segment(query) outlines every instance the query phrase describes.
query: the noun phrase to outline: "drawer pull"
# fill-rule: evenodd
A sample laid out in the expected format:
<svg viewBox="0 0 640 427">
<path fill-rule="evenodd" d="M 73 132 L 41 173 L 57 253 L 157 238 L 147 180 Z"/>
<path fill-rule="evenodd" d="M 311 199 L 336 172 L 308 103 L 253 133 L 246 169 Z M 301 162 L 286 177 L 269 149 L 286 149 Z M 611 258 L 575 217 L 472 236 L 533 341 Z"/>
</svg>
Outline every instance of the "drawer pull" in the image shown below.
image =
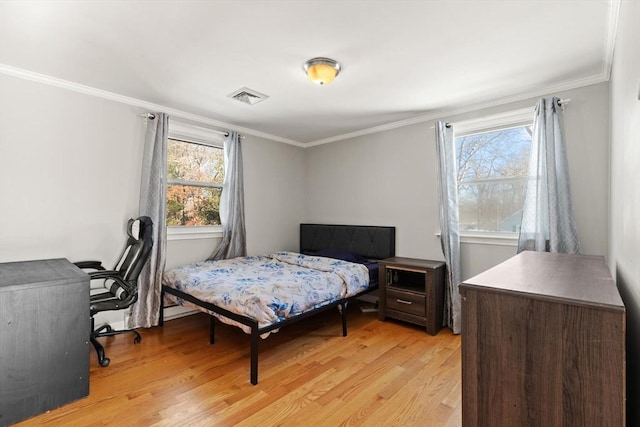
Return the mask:
<svg viewBox="0 0 640 427">
<path fill-rule="evenodd" d="M 400 299 L 396 299 L 397 302 L 400 303 L 410 305 L 413 303 L 410 301 L 408 301 Z"/>
</svg>

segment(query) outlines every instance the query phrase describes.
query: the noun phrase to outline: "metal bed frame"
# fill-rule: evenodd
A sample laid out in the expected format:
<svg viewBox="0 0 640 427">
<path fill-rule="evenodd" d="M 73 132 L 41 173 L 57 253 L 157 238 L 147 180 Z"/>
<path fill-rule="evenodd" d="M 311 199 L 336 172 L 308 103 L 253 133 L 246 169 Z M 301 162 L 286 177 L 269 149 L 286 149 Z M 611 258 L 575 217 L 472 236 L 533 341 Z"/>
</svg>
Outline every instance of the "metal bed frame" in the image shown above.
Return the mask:
<svg viewBox="0 0 640 427">
<path fill-rule="evenodd" d="M 323 249 L 329 249 L 353 252 L 370 259 L 381 259 L 395 256 L 395 227 L 364 226 L 312 224 L 300 224 L 300 253 L 308 253 Z M 250 382 L 255 386 L 258 382 L 258 360 L 260 335 L 283 327 L 335 307 L 339 307 L 341 315 L 343 336 L 347 336 L 347 328 L 346 309 L 349 301 L 378 288 L 378 286 L 371 287 L 353 296 L 329 303 L 291 318 L 260 328 L 257 321 L 249 317 L 236 314 L 213 304 L 201 300 L 183 292 L 163 285 L 162 290 L 159 325 L 163 326 L 164 322 L 163 313 L 165 292 L 171 294 L 205 309 L 233 320 L 250 328 L 251 332 L 250 371 Z M 210 345 L 215 343 L 215 316 L 210 316 Z"/>
</svg>

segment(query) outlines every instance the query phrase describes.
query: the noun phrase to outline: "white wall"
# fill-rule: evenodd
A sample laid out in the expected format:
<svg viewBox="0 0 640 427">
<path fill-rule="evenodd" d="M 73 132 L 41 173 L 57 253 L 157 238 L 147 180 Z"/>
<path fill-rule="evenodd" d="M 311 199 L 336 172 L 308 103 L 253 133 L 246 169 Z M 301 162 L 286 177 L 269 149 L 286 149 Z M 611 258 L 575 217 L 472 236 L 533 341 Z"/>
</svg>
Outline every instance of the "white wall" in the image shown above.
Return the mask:
<svg viewBox="0 0 640 427">
<path fill-rule="evenodd" d="M 426 122 L 307 149 L 307 190 L 306 205 L 307 221 L 314 222 L 385 225 L 397 226 L 397 256 L 443 259 L 439 241 L 434 235 L 439 229 L 435 149 L 434 122 Z M 608 193 L 608 84 L 602 83 L 551 95 L 572 99 L 565 112 L 565 130 L 572 188 L 578 228 L 584 253 L 607 255 Z M 515 247 L 471 244 L 461 247 L 463 279 L 475 275 L 515 254 Z M 468 113 L 443 117 L 447 121 L 455 122 L 536 105 L 536 98 L 496 107 L 481 109 Z"/>
<path fill-rule="evenodd" d="M 304 221 L 305 179 L 304 149 L 294 146 L 255 137 L 247 136 L 243 142 L 246 223 L 247 237 L 247 250 L 249 255 L 264 254 L 278 250 L 299 250 L 299 224 Z"/>
<path fill-rule="evenodd" d="M 124 243 L 126 219 L 138 216 L 138 205 L 145 122 L 139 115 L 141 109 L 56 87 L 0 74 L 0 262 L 63 257 L 73 261 L 92 259 L 104 261 L 109 266 L 114 263 Z M 304 149 L 248 135 L 243 141 L 246 222 L 248 251 L 253 254 L 298 247 L 298 224 L 304 220 Z M 167 267 L 204 259 L 212 253 L 218 239 L 168 241 Z"/>
<path fill-rule="evenodd" d="M 131 107 L 58 88 L 0 74 L 0 229 L 0 262 L 61 257 L 72 260 L 97 259 L 112 264 L 123 246 L 126 219 L 137 215 L 142 153 L 143 121 Z"/>
<path fill-rule="evenodd" d="M 626 307 L 627 323 L 627 391 L 628 425 L 640 425 L 640 25 L 640 3 L 633 1 L 623 1 L 621 5 L 612 71 L 610 92 L 611 100 L 611 186 L 610 247 L 609 264 Z"/>
<path fill-rule="evenodd" d="M 307 149 L 307 182 L 306 213 L 308 222 L 365 225 L 396 226 L 396 252 L 398 256 L 441 259 L 439 241 L 435 234 L 439 229 L 435 163 L 426 136 L 431 131 L 426 123 L 322 145 Z"/>
</svg>

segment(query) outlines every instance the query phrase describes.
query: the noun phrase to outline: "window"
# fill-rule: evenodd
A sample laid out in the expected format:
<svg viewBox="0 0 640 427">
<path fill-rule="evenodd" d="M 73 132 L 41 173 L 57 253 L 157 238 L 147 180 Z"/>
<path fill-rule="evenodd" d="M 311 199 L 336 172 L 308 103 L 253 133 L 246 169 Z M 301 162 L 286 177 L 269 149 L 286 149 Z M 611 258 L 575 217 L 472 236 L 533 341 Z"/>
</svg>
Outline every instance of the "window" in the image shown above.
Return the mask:
<svg viewBox="0 0 640 427">
<path fill-rule="evenodd" d="M 221 237 L 222 229 L 220 225 L 219 206 L 224 174 L 223 134 L 219 132 L 170 119 L 167 152 L 167 240 L 204 239 Z"/>
<path fill-rule="evenodd" d="M 454 123 L 457 167 L 458 171 L 457 184 L 459 203 L 459 228 L 461 233 L 477 231 L 499 233 L 515 233 L 519 232 L 526 187 L 532 128 L 532 110 L 499 116 L 501 120 L 477 120 L 472 124 L 465 123 L 461 127 Z"/>
<path fill-rule="evenodd" d="M 220 225 L 219 205 L 224 175 L 224 161 L 222 148 L 199 143 L 169 138 L 167 149 L 167 226 L 189 226 Z"/>
</svg>

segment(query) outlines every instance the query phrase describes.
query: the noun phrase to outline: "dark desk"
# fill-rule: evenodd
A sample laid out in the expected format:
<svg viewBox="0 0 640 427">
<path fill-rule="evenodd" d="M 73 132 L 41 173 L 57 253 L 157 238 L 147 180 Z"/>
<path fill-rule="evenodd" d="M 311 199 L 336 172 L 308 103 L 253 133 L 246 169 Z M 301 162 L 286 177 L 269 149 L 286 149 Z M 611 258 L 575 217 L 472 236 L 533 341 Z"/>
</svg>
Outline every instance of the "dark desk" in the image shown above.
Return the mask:
<svg viewBox="0 0 640 427">
<path fill-rule="evenodd" d="M 89 295 L 89 276 L 64 258 L 35 261 L 0 263 L 0 426 L 5 426 L 47 411 L 87 396 L 89 392 L 89 336 L 90 330 Z"/>
</svg>

